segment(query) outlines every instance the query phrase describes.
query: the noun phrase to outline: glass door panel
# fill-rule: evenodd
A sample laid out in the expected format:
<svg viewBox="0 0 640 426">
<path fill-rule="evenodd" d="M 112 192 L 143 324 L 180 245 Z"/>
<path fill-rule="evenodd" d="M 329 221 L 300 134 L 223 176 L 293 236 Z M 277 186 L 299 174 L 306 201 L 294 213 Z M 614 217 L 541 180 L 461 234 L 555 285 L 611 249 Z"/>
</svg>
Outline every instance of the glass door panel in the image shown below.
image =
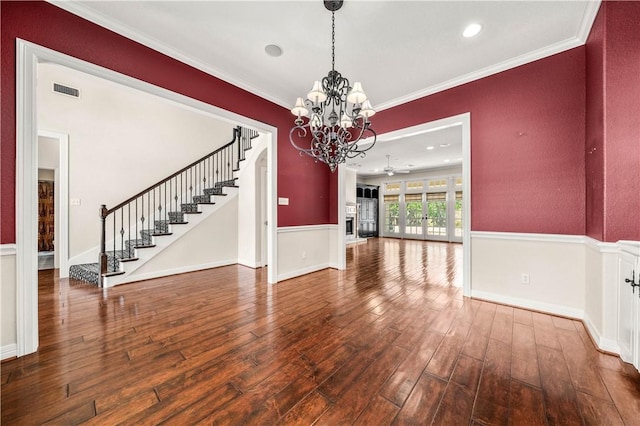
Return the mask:
<svg viewBox="0 0 640 426">
<path fill-rule="evenodd" d="M 463 219 L 462 214 L 463 200 L 462 191 L 456 191 L 455 196 L 455 205 L 454 220 L 455 230 L 454 232 L 455 240 L 461 240 L 463 235 Z"/>
<path fill-rule="evenodd" d="M 423 225 L 423 204 L 422 193 L 418 194 L 405 194 L 405 235 L 410 238 L 422 238 L 424 234 Z"/>
<path fill-rule="evenodd" d="M 400 235 L 400 204 L 399 195 L 384 195 L 383 201 L 384 209 L 384 235 Z"/>
<path fill-rule="evenodd" d="M 426 236 L 430 239 L 447 239 L 447 193 L 445 192 L 426 193 L 427 216 L 426 223 Z"/>
</svg>

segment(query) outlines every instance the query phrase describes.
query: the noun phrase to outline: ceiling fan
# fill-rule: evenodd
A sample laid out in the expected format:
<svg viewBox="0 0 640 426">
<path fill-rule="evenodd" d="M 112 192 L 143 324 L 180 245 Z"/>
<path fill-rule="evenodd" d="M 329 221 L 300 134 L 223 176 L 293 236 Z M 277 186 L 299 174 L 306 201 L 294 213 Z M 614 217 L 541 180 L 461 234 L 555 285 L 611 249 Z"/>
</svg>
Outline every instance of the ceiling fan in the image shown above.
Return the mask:
<svg viewBox="0 0 640 426">
<path fill-rule="evenodd" d="M 383 170 L 388 176 L 392 176 L 396 173 L 410 173 L 410 170 L 406 170 L 396 169 L 394 167 L 390 166 L 390 159 L 391 155 L 387 154 L 386 157 L 388 161 L 388 165 Z"/>
</svg>

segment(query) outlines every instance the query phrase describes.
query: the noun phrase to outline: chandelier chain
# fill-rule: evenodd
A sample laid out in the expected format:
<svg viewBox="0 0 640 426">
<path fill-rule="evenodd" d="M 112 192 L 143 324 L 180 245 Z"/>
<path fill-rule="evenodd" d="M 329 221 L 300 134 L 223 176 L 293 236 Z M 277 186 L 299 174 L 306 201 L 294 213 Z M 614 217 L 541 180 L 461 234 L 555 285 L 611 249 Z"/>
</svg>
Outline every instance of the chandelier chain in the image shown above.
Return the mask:
<svg viewBox="0 0 640 426">
<path fill-rule="evenodd" d="M 335 71 L 335 13 L 336 12 L 332 11 L 332 70 Z"/>
</svg>

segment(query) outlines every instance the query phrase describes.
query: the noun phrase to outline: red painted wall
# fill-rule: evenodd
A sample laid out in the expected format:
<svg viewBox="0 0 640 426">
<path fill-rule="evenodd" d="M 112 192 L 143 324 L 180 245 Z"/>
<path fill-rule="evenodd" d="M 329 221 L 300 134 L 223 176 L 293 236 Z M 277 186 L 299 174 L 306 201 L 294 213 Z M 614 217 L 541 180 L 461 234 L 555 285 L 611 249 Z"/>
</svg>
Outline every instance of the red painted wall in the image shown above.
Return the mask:
<svg viewBox="0 0 640 426">
<path fill-rule="evenodd" d="M 511 232 L 574 234 L 585 234 L 584 150 L 585 146 L 585 54 L 583 46 L 565 52 L 383 111 L 376 115 L 373 124 L 379 134 L 467 112 L 471 113 L 472 230 Z"/>
<path fill-rule="evenodd" d="M 586 190 L 586 235 L 601 241 L 604 240 L 604 124 L 603 116 L 604 112 L 604 14 L 602 6 L 600 11 L 595 20 L 585 46 L 586 56 L 586 150 L 585 158 Z"/>
<path fill-rule="evenodd" d="M 605 13 L 605 65 L 604 96 L 605 100 L 604 119 L 605 132 L 604 189 L 604 241 L 615 241 L 625 239 L 640 240 L 640 32 L 640 2 L 604 2 L 602 6 Z"/>
<path fill-rule="evenodd" d="M 640 35 L 638 31 L 640 24 L 640 2 L 603 2 L 586 44 L 587 58 L 587 147 L 586 156 L 587 190 L 587 235 L 597 239 L 613 242 L 623 239 L 640 240 L 640 140 Z"/>
<path fill-rule="evenodd" d="M 328 223 L 329 213 L 328 169 L 324 166 L 301 158 L 288 142 L 288 131 L 292 124 L 292 116 L 286 109 L 96 25 L 45 2 L 38 1 L 4 2 L 0 4 L 2 35 L 1 42 L 1 123 L 0 243 L 15 243 L 15 39 L 20 38 L 81 59 L 193 98 L 274 126 L 278 128 L 278 177 L 279 181 L 278 196 L 290 197 L 290 206 L 279 206 L 279 226 L 285 226 Z"/>
</svg>

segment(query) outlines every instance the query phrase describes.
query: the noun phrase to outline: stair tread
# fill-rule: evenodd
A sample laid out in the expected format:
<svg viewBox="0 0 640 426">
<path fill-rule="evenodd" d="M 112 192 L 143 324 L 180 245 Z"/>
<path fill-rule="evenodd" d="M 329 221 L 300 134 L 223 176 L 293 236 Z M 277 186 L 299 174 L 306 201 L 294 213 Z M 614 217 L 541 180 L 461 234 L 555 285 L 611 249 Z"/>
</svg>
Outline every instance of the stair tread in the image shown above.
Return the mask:
<svg viewBox="0 0 640 426">
<path fill-rule="evenodd" d="M 111 272 L 103 273 L 102 276 L 105 277 L 109 277 L 121 275 L 125 274 L 125 272 L 123 271 L 114 271 L 116 272 Z"/>
<path fill-rule="evenodd" d="M 134 248 L 137 249 L 152 248 L 157 246 L 154 244 L 150 244 L 148 245 L 135 245 Z"/>
<path fill-rule="evenodd" d="M 135 257 L 131 258 L 127 258 L 117 259 L 121 262 L 130 262 L 139 260 L 139 258 Z"/>
</svg>

